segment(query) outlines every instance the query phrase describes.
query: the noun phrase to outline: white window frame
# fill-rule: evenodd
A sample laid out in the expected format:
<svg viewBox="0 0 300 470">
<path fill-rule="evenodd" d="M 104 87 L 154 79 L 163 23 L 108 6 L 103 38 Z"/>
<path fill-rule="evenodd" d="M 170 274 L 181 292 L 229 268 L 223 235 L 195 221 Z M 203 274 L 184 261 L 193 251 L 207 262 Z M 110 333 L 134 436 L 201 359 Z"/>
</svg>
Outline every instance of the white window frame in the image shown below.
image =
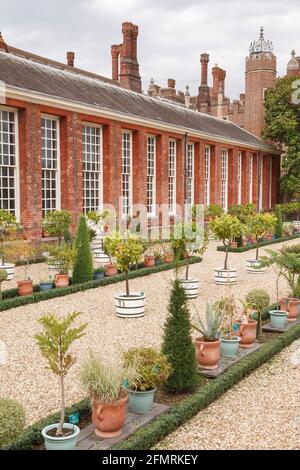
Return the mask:
<svg viewBox="0 0 300 470">
<path fill-rule="evenodd" d="M 263 207 L 263 160 L 263 156 L 259 156 L 258 161 L 258 171 L 259 189 L 259 198 L 258 205 L 259 211 L 261 211 Z"/>
<path fill-rule="evenodd" d="M 42 114 L 41 117 L 41 154 L 42 152 L 42 119 L 53 121 L 57 123 L 56 127 L 57 137 L 57 157 L 56 182 L 56 199 L 55 208 L 52 208 L 52 210 L 46 210 L 46 211 L 42 208 L 44 215 L 49 212 L 56 210 L 61 210 L 61 159 L 60 150 L 61 152 L 60 145 L 60 118 L 56 116 L 46 114 Z M 42 168 L 42 174 L 44 170 L 47 171 L 47 168 Z M 42 180 L 44 179 L 42 175 Z M 43 185 L 43 180 L 42 184 Z"/>
<path fill-rule="evenodd" d="M 187 148 L 187 201 L 187 205 L 190 209 L 194 204 L 194 197 L 195 189 L 194 191 L 195 183 L 195 144 L 193 143 L 188 143 Z"/>
<path fill-rule="evenodd" d="M 237 155 L 237 173 L 238 191 L 238 204 L 241 204 L 242 200 L 242 162 L 243 158 L 241 150 Z"/>
<path fill-rule="evenodd" d="M 148 135 L 147 138 L 147 217 L 156 217 L 156 159 L 157 145 L 156 136 Z M 151 209 L 149 212 L 149 204 L 150 196 L 152 201 Z M 150 159 L 153 164 L 154 165 L 150 165 Z M 150 143 L 151 140 L 154 143 Z M 150 195 L 151 190 L 151 197 Z M 150 150 L 151 147 L 151 152 Z M 153 152 L 152 150 L 153 147 Z"/>
<path fill-rule="evenodd" d="M 169 215 L 174 216 L 176 215 L 176 195 L 177 189 L 176 185 L 177 165 L 177 143 L 176 139 L 170 139 L 168 145 L 168 199 Z M 172 194 L 171 191 L 171 184 L 172 186 Z M 170 160 L 172 156 L 173 160 Z M 171 148 L 173 153 L 171 153 Z"/>
<path fill-rule="evenodd" d="M 205 197 L 204 203 L 206 207 L 210 205 L 210 186 L 211 166 L 211 146 L 207 145 L 206 147 L 205 145 L 205 150 L 204 161 L 205 159 L 204 166 L 205 164 L 204 173 L 205 186 L 204 191 L 204 199 Z"/>
<path fill-rule="evenodd" d="M 248 173 L 249 181 L 249 203 L 252 203 L 253 199 L 253 155 L 252 152 L 249 156 L 249 175 Z"/>
<path fill-rule="evenodd" d="M 272 156 L 269 161 L 269 209 L 272 209 L 272 196 L 273 190 L 272 192 L 273 178 L 273 161 Z"/>
<path fill-rule="evenodd" d="M 83 183 L 83 212 L 86 213 L 90 210 L 94 210 L 97 212 L 101 212 L 103 208 L 103 127 L 99 125 L 93 123 L 87 122 L 82 122 L 82 149 Z M 100 152 L 99 171 L 91 170 L 87 170 L 83 167 L 86 162 L 85 157 L 88 151 L 84 151 L 83 145 L 87 146 L 89 144 L 83 142 L 84 128 L 92 128 L 100 130 L 99 136 L 100 138 L 100 145 L 99 143 Z M 85 184 L 84 173 L 93 173 L 95 174 L 98 173 L 98 179 L 99 191 L 98 189 L 99 195 L 98 206 L 93 208 L 92 207 L 88 208 L 86 204 L 87 200 L 85 190 Z M 96 156 L 95 152 L 93 155 Z"/>
<path fill-rule="evenodd" d="M 228 212 L 228 167 L 229 153 L 228 149 L 222 149 L 221 154 L 221 205 L 223 208 L 224 212 Z"/>
<path fill-rule="evenodd" d="M 133 187 L 132 176 L 133 164 L 132 166 L 133 158 L 133 132 L 129 130 L 124 129 L 122 132 L 121 156 L 121 160 L 122 186 L 122 194 L 121 199 L 122 203 L 121 206 L 122 220 L 126 220 L 127 218 L 132 216 L 133 204 Z M 129 172 L 123 173 L 123 167 L 124 159 L 128 157 L 123 154 L 125 149 L 123 145 L 124 143 L 124 136 L 126 135 L 130 136 L 129 139 Z M 128 209 L 125 214 L 124 207 L 124 198 L 125 198 L 123 189 L 124 179 L 125 176 L 128 176 L 128 196 L 125 197 L 128 199 Z"/>
<path fill-rule="evenodd" d="M 0 106 L 0 110 L 5 112 L 14 113 L 14 134 L 15 140 L 14 144 L 15 150 L 15 169 L 14 173 L 15 187 L 15 205 L 14 214 L 17 220 L 20 221 L 20 173 L 19 160 L 20 162 L 19 155 L 19 121 L 18 110 L 15 108 L 11 108 L 4 106 Z"/>
</svg>

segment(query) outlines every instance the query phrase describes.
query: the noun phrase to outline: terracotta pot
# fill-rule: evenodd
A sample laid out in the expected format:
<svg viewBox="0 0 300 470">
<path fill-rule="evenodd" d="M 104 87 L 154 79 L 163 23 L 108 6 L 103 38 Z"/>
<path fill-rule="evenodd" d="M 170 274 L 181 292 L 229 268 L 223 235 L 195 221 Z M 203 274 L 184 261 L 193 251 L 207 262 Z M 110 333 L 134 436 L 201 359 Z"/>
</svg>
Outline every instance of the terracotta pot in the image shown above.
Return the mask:
<svg viewBox="0 0 300 470">
<path fill-rule="evenodd" d="M 169 264 L 173 263 L 174 259 L 174 255 L 172 254 L 165 254 L 164 257 L 164 262 L 167 264 Z"/>
<path fill-rule="evenodd" d="M 221 352 L 220 347 L 221 341 L 219 340 L 211 342 L 204 341 L 203 337 L 195 340 L 196 357 L 199 364 L 201 368 L 206 369 L 216 369 L 218 366 L 218 362 L 220 358 Z"/>
<path fill-rule="evenodd" d="M 17 284 L 18 290 L 18 294 L 19 296 L 23 296 L 32 295 L 33 291 L 33 281 L 31 280 L 25 280 L 23 281 L 19 281 Z"/>
<path fill-rule="evenodd" d="M 288 311 L 288 307 L 289 301 L 290 299 L 286 297 L 279 299 L 280 306 L 280 310 L 283 311 Z"/>
<path fill-rule="evenodd" d="M 153 256 L 147 256 L 146 258 L 145 256 L 144 265 L 146 267 L 154 267 L 155 265 L 155 257 Z"/>
<path fill-rule="evenodd" d="M 257 321 L 254 321 L 250 323 L 241 323 L 237 322 L 238 326 L 239 324 L 239 329 L 237 333 L 238 335 L 241 339 L 240 343 L 240 347 L 245 348 L 250 348 L 253 344 L 255 341 L 257 337 Z"/>
<path fill-rule="evenodd" d="M 256 244 L 257 243 L 257 239 L 254 237 L 252 237 L 251 240 L 252 244 Z"/>
<path fill-rule="evenodd" d="M 233 248 L 237 248 L 238 247 L 238 243 L 236 242 L 230 242 L 230 247 Z"/>
<path fill-rule="evenodd" d="M 289 299 L 288 308 L 288 318 L 287 316 L 288 321 L 296 321 L 300 312 L 300 300 L 298 299 Z"/>
<path fill-rule="evenodd" d="M 55 284 L 56 288 L 61 288 L 70 286 L 69 285 L 69 275 L 67 274 L 57 274 L 55 277 Z"/>
<path fill-rule="evenodd" d="M 242 242 L 242 246 L 247 246 L 248 242 L 246 239 L 243 239 Z"/>
<path fill-rule="evenodd" d="M 120 399 L 114 403 L 103 403 L 93 400 L 92 407 L 92 421 L 95 427 L 95 432 L 97 436 L 104 438 L 110 438 L 118 436 L 122 433 L 122 427 L 125 421 L 126 405 L 128 400 L 128 396 Z"/>
<path fill-rule="evenodd" d="M 111 277 L 117 275 L 118 271 L 116 266 L 111 264 L 108 264 L 105 268 L 105 273 L 107 277 Z"/>
<path fill-rule="evenodd" d="M 273 239 L 273 235 L 271 234 L 267 234 L 266 236 L 266 240 L 271 241 Z"/>
</svg>

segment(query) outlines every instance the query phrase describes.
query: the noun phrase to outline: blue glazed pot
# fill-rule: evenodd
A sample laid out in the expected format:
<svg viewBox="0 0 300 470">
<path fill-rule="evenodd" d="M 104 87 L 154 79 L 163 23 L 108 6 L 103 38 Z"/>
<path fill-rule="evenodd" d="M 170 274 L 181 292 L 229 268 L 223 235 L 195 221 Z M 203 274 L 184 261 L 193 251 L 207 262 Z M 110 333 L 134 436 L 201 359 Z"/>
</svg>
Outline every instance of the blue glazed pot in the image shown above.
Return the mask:
<svg viewBox="0 0 300 470">
<path fill-rule="evenodd" d="M 136 391 L 133 391 L 129 389 L 125 389 L 128 393 L 129 403 L 131 411 L 138 414 L 144 414 L 150 411 L 152 407 L 153 406 L 156 389 L 148 391 L 144 391 L 140 392 Z"/>
<path fill-rule="evenodd" d="M 156 266 L 161 266 L 163 263 L 163 261 L 161 260 L 156 260 L 155 263 Z"/>
<path fill-rule="evenodd" d="M 53 282 L 46 282 L 48 283 L 44 282 L 46 283 L 40 283 L 40 291 L 45 291 L 53 289 Z"/>
<path fill-rule="evenodd" d="M 240 341 L 242 341 L 240 337 L 237 336 L 232 339 L 231 340 L 223 338 L 221 338 L 221 355 L 225 357 L 229 357 L 232 358 L 236 356 L 238 351 Z"/>
<path fill-rule="evenodd" d="M 94 280 L 99 280 L 104 278 L 105 274 L 104 272 L 95 272 L 94 275 Z"/>
<path fill-rule="evenodd" d="M 284 329 L 287 323 L 287 317 L 288 313 L 286 311 L 276 310 L 272 310 L 268 313 L 270 313 L 271 324 L 273 328 Z"/>
<path fill-rule="evenodd" d="M 65 423 L 64 425 L 64 429 L 74 429 L 75 432 L 71 436 L 61 437 L 50 436 L 46 433 L 51 430 L 58 427 L 58 424 L 53 424 L 46 427 L 42 430 L 42 436 L 44 437 L 46 450 L 75 450 L 76 448 L 78 438 L 80 431 L 79 427 L 73 424 Z"/>
</svg>

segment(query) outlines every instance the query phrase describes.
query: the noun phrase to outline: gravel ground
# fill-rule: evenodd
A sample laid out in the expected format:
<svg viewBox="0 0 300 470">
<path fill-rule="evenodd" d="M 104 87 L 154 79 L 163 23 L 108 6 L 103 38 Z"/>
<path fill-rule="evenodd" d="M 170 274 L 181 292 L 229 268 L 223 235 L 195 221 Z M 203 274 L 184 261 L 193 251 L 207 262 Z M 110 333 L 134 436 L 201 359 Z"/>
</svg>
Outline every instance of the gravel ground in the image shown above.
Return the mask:
<svg viewBox="0 0 300 470">
<path fill-rule="evenodd" d="M 59 391 L 58 382 L 46 368 L 46 363 L 41 357 L 33 335 L 39 330 L 38 319 L 42 314 L 50 312 L 65 314 L 74 310 L 83 312 L 82 321 L 88 323 L 87 334 L 74 345 L 73 350 L 78 359 L 66 380 L 67 402 L 70 404 L 82 398 L 83 394 L 78 377 L 79 366 L 90 349 L 97 351 L 104 360 L 118 362 L 123 351 L 135 346 L 160 346 L 162 335 L 162 328 L 166 318 L 170 287 L 170 281 L 173 277 L 173 271 L 169 271 L 130 281 L 132 290 L 143 290 L 147 296 L 146 317 L 138 319 L 118 319 L 115 314 L 113 298 L 115 293 L 124 290 L 124 284 L 111 285 L 36 304 L 26 306 L 0 313 L 0 350 L 7 349 L 6 361 L 0 368 L 0 396 L 6 396 L 20 400 L 26 409 L 29 424 L 59 409 Z M 224 294 L 224 287 L 216 286 L 213 281 L 213 268 L 223 265 L 224 253 L 216 251 L 217 243 L 211 242 L 202 263 L 191 266 L 191 275 L 199 278 L 201 285 L 200 297 L 193 303 L 204 312 L 206 301 L 218 300 Z M 240 299 L 253 287 L 264 287 L 275 300 L 275 277 L 271 269 L 267 274 L 246 274 L 246 260 L 254 255 L 252 251 L 241 254 L 230 254 L 230 265 L 238 269 L 238 284 L 232 289 Z M 45 265 L 31 265 L 29 274 L 35 282 L 48 275 Z M 22 277 L 22 268 L 16 268 L 16 279 Z M 281 294 L 286 294 L 286 286 L 281 282 Z M 234 412 L 227 410 L 228 416 Z M 249 399 L 246 393 L 244 400 Z"/>
<path fill-rule="evenodd" d="M 293 344 L 241 382 L 228 391 L 218 400 L 202 411 L 193 419 L 169 436 L 156 447 L 157 449 L 180 450 L 259 450 L 300 450 L 300 430 L 299 426 L 300 416 L 299 400 L 300 386 L 300 340 L 296 340 Z"/>
</svg>

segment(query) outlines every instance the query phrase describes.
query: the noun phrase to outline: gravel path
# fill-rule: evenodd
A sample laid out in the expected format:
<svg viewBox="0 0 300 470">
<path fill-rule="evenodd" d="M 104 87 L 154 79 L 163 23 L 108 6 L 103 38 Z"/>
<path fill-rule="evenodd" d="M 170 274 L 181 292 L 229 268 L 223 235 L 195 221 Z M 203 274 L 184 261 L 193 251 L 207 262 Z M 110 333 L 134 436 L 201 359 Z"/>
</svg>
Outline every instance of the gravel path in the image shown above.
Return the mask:
<svg viewBox="0 0 300 470">
<path fill-rule="evenodd" d="M 26 306 L 0 313 L 0 351 L 7 346 L 7 360 L 0 368 L 0 396 L 7 396 L 20 400 L 26 408 L 28 424 L 35 421 L 59 408 L 59 389 L 57 381 L 47 369 L 44 361 L 41 357 L 34 340 L 34 334 L 40 329 L 37 320 L 41 314 L 51 312 L 65 314 L 74 310 L 83 312 L 82 321 L 89 323 L 85 337 L 76 343 L 73 350 L 79 359 L 67 378 L 67 402 L 70 404 L 82 398 L 83 394 L 78 378 L 79 365 L 91 349 L 98 351 L 105 361 L 118 361 L 123 351 L 135 346 L 160 346 L 162 335 L 162 328 L 166 318 L 170 287 L 170 281 L 173 277 L 172 270 L 131 281 L 131 290 L 144 290 L 147 296 L 146 317 L 139 319 L 118 319 L 115 314 L 113 299 L 115 292 L 124 290 L 124 284 L 111 285 L 36 304 Z M 216 243 L 212 241 L 202 263 L 191 266 L 191 275 L 199 278 L 201 283 L 201 293 L 195 304 L 202 313 L 205 308 L 206 301 L 218 300 L 224 293 L 224 288 L 216 286 L 213 281 L 213 269 L 223 264 L 224 253 L 216 251 Z M 275 277 L 271 270 L 268 274 L 246 274 L 246 259 L 253 256 L 253 251 L 240 254 L 230 254 L 230 266 L 238 268 L 238 284 L 233 289 L 239 299 L 253 287 L 264 287 L 275 300 Z M 44 265 L 30 266 L 30 274 L 35 281 L 48 275 Z M 281 282 L 281 294 L 286 294 L 286 287 Z M 22 269 L 17 267 L 16 277 L 20 278 Z"/>
<path fill-rule="evenodd" d="M 221 398 L 199 413 L 196 417 L 169 436 L 156 447 L 157 449 L 180 450 L 230 450 L 234 449 L 243 450 L 296 450 L 300 450 L 300 430 L 299 426 L 300 416 L 299 400 L 300 388 L 300 340 L 296 340 L 293 344 L 241 382 L 224 394 Z"/>
</svg>

